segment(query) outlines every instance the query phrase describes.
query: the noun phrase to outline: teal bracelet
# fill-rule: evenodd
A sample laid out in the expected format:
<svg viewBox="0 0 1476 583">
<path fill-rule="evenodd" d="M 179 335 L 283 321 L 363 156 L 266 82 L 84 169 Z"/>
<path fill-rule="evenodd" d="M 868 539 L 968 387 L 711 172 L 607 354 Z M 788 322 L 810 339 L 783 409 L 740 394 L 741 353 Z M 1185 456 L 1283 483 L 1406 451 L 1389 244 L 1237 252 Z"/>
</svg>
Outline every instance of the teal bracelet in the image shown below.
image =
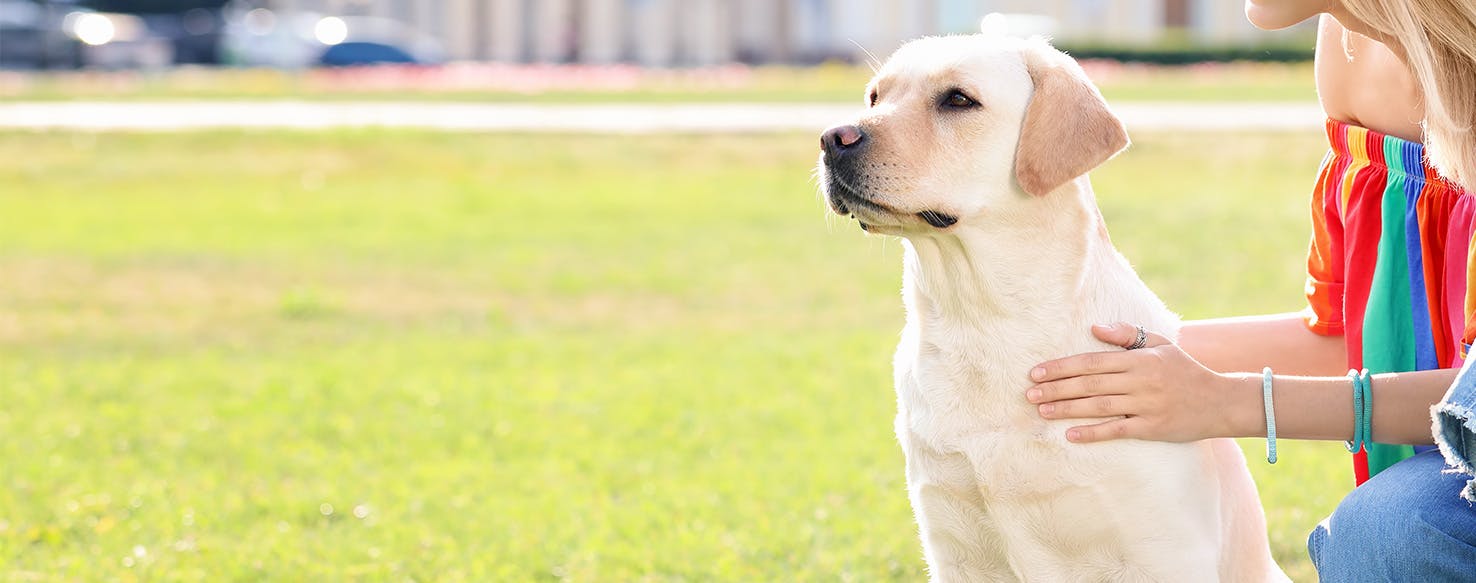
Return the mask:
<svg viewBox="0 0 1476 583">
<path fill-rule="evenodd" d="M 1359 386 L 1360 382 L 1359 376 L 1356 370 L 1350 370 L 1346 375 L 1352 383 L 1353 407 L 1354 418 L 1353 427 L 1353 439 L 1345 442 L 1345 447 L 1350 452 L 1356 452 L 1360 449 L 1362 444 L 1361 435 L 1361 426 L 1358 418 L 1361 411 L 1361 390 Z"/>
<path fill-rule="evenodd" d="M 1353 406 L 1354 417 L 1353 422 L 1353 440 L 1345 442 L 1346 450 L 1355 453 L 1363 449 L 1366 439 L 1364 431 L 1365 424 L 1364 417 L 1365 409 L 1364 398 L 1367 381 L 1366 372 L 1361 372 L 1357 370 L 1350 370 L 1346 375 L 1352 382 Z"/>
<path fill-rule="evenodd" d="M 1372 416 L 1372 394 L 1371 377 L 1368 369 L 1364 369 L 1360 372 L 1362 396 L 1361 394 L 1362 408 L 1360 416 L 1363 442 L 1366 447 L 1373 443 L 1371 426 Z"/>
<path fill-rule="evenodd" d="M 1266 457 L 1269 464 L 1275 464 L 1277 460 L 1276 431 L 1272 391 L 1273 383 L 1273 373 L 1271 367 L 1264 367 L 1263 372 L 1263 400 L 1267 427 L 1266 440 Z"/>
</svg>

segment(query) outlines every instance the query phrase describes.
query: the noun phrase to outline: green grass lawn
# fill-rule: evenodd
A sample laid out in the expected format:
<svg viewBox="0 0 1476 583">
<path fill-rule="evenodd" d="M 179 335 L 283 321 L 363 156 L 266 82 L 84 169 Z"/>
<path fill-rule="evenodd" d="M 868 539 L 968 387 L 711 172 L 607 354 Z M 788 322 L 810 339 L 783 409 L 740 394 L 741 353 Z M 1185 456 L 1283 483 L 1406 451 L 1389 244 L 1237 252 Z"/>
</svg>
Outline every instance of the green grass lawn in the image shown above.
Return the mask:
<svg viewBox="0 0 1476 583">
<path fill-rule="evenodd" d="M 620 102 L 862 102 L 863 87 L 872 74 L 868 67 L 832 64 L 814 67 L 759 67 L 748 69 L 682 70 L 632 72 L 625 80 L 606 85 L 598 72 L 487 71 L 438 81 L 434 73 L 397 77 L 389 73 L 343 73 L 322 70 L 301 72 L 225 69 L 154 72 L 17 74 L 0 77 L 0 101 L 41 100 L 305 99 L 310 100 L 434 100 L 479 102 L 597 103 Z M 1089 62 L 1085 65 L 1110 101 L 1315 101 L 1311 64 L 1236 63 L 1162 67 Z M 529 77 L 530 86 L 514 89 L 519 83 L 497 77 Z M 534 78 L 559 78 L 540 88 Z M 461 85 L 487 83 L 481 88 Z"/>
<path fill-rule="evenodd" d="M 825 214 L 809 176 L 817 148 L 814 135 L 626 137 L 479 135 L 369 132 L 126 134 L 0 133 L 0 510 L 0 580 L 486 580 L 673 581 L 920 580 L 924 573 L 891 422 L 895 409 L 888 362 L 901 324 L 899 245 Z M 1134 149 L 1095 174 L 1099 197 L 1117 243 L 1170 304 L 1190 318 L 1299 308 L 1306 200 L 1322 147 L 1318 136 L 1266 135 L 1224 137 L 1138 136 Z M 1301 541 L 1351 484 L 1341 445 L 1283 443 L 1280 464 L 1259 463 L 1261 442 L 1245 442 L 1270 518 L 1276 556 L 1300 581 L 1313 578 Z"/>
</svg>

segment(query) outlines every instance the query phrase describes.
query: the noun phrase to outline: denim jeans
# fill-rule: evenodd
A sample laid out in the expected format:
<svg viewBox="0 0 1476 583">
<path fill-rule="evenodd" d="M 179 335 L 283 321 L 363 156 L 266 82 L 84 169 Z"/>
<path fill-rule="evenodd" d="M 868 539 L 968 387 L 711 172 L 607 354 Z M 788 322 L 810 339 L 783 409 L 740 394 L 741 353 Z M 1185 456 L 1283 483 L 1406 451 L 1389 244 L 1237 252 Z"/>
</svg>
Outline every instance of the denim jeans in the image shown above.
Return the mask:
<svg viewBox="0 0 1476 583">
<path fill-rule="evenodd" d="M 1434 409 L 1435 427 L 1435 438 L 1449 465 L 1469 475 L 1463 494 L 1467 500 L 1476 501 L 1476 479 L 1470 476 L 1476 474 L 1476 367 L 1476 356 L 1467 360 L 1456 379 L 1443 399 Z"/>
<path fill-rule="evenodd" d="M 1448 465 L 1439 451 L 1429 450 L 1391 466 L 1351 492 L 1328 518 L 1318 525 L 1308 538 L 1309 553 L 1322 582 L 1410 581 L 1415 582 L 1476 581 L 1476 506 L 1459 495 L 1470 476 L 1446 471 Z"/>
</svg>

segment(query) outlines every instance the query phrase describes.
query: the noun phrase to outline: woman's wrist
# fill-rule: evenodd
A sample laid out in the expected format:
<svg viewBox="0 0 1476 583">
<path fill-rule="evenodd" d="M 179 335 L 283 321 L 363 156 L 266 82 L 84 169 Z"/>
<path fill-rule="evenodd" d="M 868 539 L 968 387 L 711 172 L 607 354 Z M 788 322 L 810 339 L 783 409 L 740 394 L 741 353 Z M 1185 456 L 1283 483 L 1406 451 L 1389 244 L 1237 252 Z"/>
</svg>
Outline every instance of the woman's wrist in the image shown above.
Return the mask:
<svg viewBox="0 0 1476 583">
<path fill-rule="evenodd" d="M 1221 397 L 1212 406 L 1218 410 L 1210 412 L 1220 421 L 1214 425 L 1216 431 L 1212 437 L 1264 437 L 1266 433 L 1264 405 L 1261 374 L 1239 373 L 1220 373 L 1218 383 L 1222 389 L 1214 392 Z"/>
</svg>

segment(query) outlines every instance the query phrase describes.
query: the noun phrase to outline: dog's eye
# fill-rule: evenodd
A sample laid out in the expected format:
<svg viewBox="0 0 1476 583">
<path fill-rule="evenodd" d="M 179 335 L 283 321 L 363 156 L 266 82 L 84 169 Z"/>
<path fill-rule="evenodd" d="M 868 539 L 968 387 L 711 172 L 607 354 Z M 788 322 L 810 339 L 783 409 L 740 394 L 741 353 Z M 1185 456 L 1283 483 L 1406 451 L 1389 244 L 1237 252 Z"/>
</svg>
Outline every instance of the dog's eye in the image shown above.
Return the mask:
<svg viewBox="0 0 1476 583">
<path fill-rule="evenodd" d="M 980 104 L 960 91 L 954 90 L 945 95 L 943 101 L 943 105 L 948 108 L 963 109 L 971 108 Z"/>
<path fill-rule="evenodd" d="M 874 107 L 878 100 L 878 93 L 876 90 L 872 90 L 868 96 L 868 105 Z"/>
</svg>

